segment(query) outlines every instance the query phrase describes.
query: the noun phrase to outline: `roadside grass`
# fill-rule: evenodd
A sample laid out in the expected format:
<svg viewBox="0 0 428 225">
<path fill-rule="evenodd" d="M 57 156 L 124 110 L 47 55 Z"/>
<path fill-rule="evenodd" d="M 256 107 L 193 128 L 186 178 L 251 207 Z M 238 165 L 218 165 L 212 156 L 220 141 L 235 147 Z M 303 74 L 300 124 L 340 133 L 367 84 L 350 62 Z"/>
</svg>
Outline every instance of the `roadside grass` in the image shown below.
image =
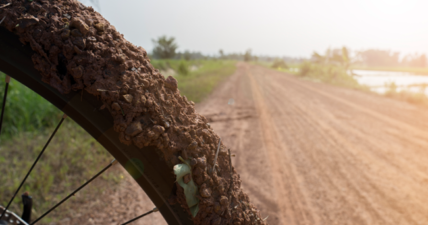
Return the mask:
<svg viewBox="0 0 428 225">
<path fill-rule="evenodd" d="M 189 73 L 192 69 L 190 68 L 192 64 L 196 64 L 196 61 L 192 61 L 178 60 L 169 59 L 165 59 L 163 60 L 151 60 L 151 64 L 157 69 L 161 71 L 161 73 L 167 72 L 168 70 L 172 70 L 176 73 L 174 74 L 184 75 L 188 75 Z"/>
<path fill-rule="evenodd" d="M 236 69 L 236 61 L 216 60 L 194 60 L 190 61 L 178 60 L 151 60 L 154 67 L 160 70 L 165 70 L 170 68 L 178 72 L 174 77 L 177 79 L 179 89 L 181 94 L 186 96 L 188 100 L 193 101 L 196 103 L 200 102 L 209 95 L 216 86 L 227 77 L 233 74 Z M 186 73 L 182 72 L 186 70 L 188 71 Z M 180 68 L 181 67 L 185 67 L 186 69 Z"/>
<path fill-rule="evenodd" d="M 232 61 L 202 61 L 199 69 L 190 73 L 190 74 L 186 76 L 180 75 L 176 77 L 178 83 L 178 87 L 182 95 L 185 95 L 188 99 L 197 103 L 201 102 L 205 98 L 210 94 L 215 87 L 227 77 L 231 75 L 235 72 L 236 68 L 236 62 Z"/>
<path fill-rule="evenodd" d="M 38 163 L 18 194 L 11 206 L 11 210 L 20 215 L 22 209 L 21 199 L 20 195 L 27 190 L 33 198 L 33 213 L 32 218 L 36 219 L 58 202 L 88 180 L 110 162 L 113 158 L 102 146 L 79 126 L 68 118 L 64 122 L 51 142 Z M 42 149 L 54 128 L 53 127 L 37 132 L 20 132 L 7 140 L 2 140 L 0 147 L 0 181 L 1 205 L 5 206 L 10 199 L 34 161 Z M 109 171 L 96 179 L 105 181 L 103 185 L 88 186 L 82 191 L 76 195 L 41 221 L 41 225 L 56 221 L 69 214 L 71 210 L 76 211 L 74 203 L 81 202 L 86 202 L 100 194 L 107 183 L 110 186 L 117 184 L 120 179 L 119 174 L 113 171 Z"/>
<path fill-rule="evenodd" d="M 28 88 L 15 80 L 11 79 L 8 92 L 3 123 L 2 133 L 0 136 L 0 141 L 10 138 L 12 136 L 17 134 L 21 131 L 38 131 L 43 128 L 55 126 L 60 119 L 62 115 L 61 111 L 56 108 L 42 97 L 38 95 Z M 1 97 L 0 102 L 3 103 L 3 97 L 5 85 L 5 74 L 0 72 L 0 95 Z"/>
<path fill-rule="evenodd" d="M 356 70 L 366 70 L 383 71 L 402 72 L 406 72 L 413 73 L 416 75 L 428 75 L 428 68 L 414 67 L 367 67 L 357 66 L 353 66 L 349 69 Z"/>
<path fill-rule="evenodd" d="M 99 171 L 103 165 L 107 165 L 113 158 L 104 148 L 78 125 L 69 118 L 67 118 L 55 136 L 12 204 L 11 209 L 19 215 L 22 209 L 21 202 L 21 194 L 28 191 L 33 198 L 33 214 L 31 218 L 35 219 L 40 216 L 51 207 Z M 46 142 L 54 128 L 61 118 L 62 112 L 40 96 L 20 83 L 12 79 L 9 86 L 2 131 L 0 138 L 0 180 L 1 205 L 5 207 Z M 69 201 L 42 220 L 40 224 L 47 224 L 65 215 L 71 211 L 79 212 L 72 203 L 86 201 L 102 190 L 102 185 L 92 189 L 88 187 Z M 99 178 L 102 182 L 113 186 L 120 179 L 118 174 L 114 172 L 107 172 Z M 3 100 L 5 75 L 0 72 L 0 107 Z"/>
</svg>

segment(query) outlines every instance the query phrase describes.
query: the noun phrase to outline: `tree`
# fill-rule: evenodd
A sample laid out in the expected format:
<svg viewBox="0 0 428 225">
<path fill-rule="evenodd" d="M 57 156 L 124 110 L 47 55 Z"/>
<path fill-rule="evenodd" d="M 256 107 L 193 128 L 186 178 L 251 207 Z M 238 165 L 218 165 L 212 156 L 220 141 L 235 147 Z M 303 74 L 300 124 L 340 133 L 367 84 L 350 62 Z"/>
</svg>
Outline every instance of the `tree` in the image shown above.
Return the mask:
<svg viewBox="0 0 428 225">
<path fill-rule="evenodd" d="M 311 57 L 312 61 L 314 61 L 316 63 L 324 63 L 325 59 L 325 57 L 314 51 L 312 55 L 312 59 Z"/>
<path fill-rule="evenodd" d="M 190 52 L 187 50 L 183 53 L 183 58 L 187 61 L 191 60 L 192 56 Z"/>
<path fill-rule="evenodd" d="M 348 49 L 344 46 L 342 48 L 342 62 L 345 69 L 348 70 L 349 67 L 351 62 L 350 59 L 350 57 Z"/>
<path fill-rule="evenodd" d="M 346 70 L 348 69 L 351 63 L 351 61 L 348 49 L 345 46 L 341 48 L 343 49 L 327 49 L 325 56 L 321 55 L 316 52 L 313 52 L 311 59 L 313 62 L 321 64 L 323 63 L 332 64 L 343 66 Z"/>
<path fill-rule="evenodd" d="M 178 46 L 175 42 L 175 38 L 173 37 L 169 37 L 169 38 L 165 35 L 160 37 L 156 40 L 152 38 L 153 45 L 154 43 L 153 55 L 155 58 L 164 59 L 169 59 L 174 57 L 176 53 Z"/>
<path fill-rule="evenodd" d="M 284 60 L 280 58 L 277 58 L 277 60 L 276 58 L 271 66 L 272 68 L 277 69 L 288 69 L 288 67 Z"/>
<path fill-rule="evenodd" d="M 251 55 L 251 49 L 249 49 L 245 52 L 244 57 L 244 61 L 249 62 L 247 61 L 251 61 L 252 56 Z"/>
<path fill-rule="evenodd" d="M 426 67 L 427 62 L 427 58 L 426 58 L 425 54 L 417 55 L 419 54 L 409 54 L 405 56 L 404 56 L 401 63 L 403 66 L 418 67 Z"/>
<path fill-rule="evenodd" d="M 224 53 L 222 49 L 219 50 L 220 58 L 223 59 L 224 57 Z"/>
<path fill-rule="evenodd" d="M 358 55 L 361 61 L 367 66 L 399 66 L 399 53 L 397 52 L 392 52 L 388 50 L 369 49 L 367 50 L 358 52 Z"/>
</svg>

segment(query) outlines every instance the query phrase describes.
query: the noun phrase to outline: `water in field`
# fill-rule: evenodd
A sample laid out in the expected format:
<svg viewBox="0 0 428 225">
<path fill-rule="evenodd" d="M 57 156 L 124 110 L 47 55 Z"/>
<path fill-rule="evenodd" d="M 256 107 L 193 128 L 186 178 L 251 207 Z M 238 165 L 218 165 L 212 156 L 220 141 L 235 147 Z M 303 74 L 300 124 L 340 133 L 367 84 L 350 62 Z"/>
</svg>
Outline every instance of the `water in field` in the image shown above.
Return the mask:
<svg viewBox="0 0 428 225">
<path fill-rule="evenodd" d="M 379 71 L 365 70 L 352 70 L 352 73 L 355 74 L 354 78 L 361 84 L 369 86 L 371 90 L 380 93 L 385 93 L 388 89 L 388 84 L 394 82 L 397 87 L 396 91 L 402 91 L 402 90 L 414 92 L 423 92 L 428 96 L 428 88 L 424 88 L 428 85 L 428 75 L 420 75 L 412 73 L 406 72 Z"/>
</svg>

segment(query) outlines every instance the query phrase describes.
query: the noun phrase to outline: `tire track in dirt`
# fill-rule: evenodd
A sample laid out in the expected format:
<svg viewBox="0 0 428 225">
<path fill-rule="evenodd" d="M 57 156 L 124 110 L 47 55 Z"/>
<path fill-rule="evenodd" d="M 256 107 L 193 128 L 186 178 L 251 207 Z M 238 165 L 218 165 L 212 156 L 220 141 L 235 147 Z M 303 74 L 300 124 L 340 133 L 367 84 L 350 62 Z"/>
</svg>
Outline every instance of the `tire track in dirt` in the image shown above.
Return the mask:
<svg viewBox="0 0 428 225">
<path fill-rule="evenodd" d="M 251 86 L 255 101 L 255 103 L 262 129 L 262 134 L 265 148 L 268 152 L 271 164 L 272 172 L 281 173 L 286 179 L 276 178 L 274 184 L 275 184 L 274 188 L 277 193 L 281 193 L 282 197 L 279 202 L 279 209 L 282 213 L 282 219 L 285 223 L 300 224 L 314 224 L 314 221 L 310 214 L 305 214 L 298 210 L 306 205 L 302 190 L 292 184 L 298 183 L 297 179 L 294 175 L 285 155 L 283 153 L 284 149 L 278 141 L 278 135 L 275 126 L 271 120 L 272 116 L 270 115 L 269 108 L 266 104 L 261 92 L 251 72 L 247 68 L 246 73 L 250 80 Z M 285 184 L 286 181 L 289 185 Z"/>
</svg>

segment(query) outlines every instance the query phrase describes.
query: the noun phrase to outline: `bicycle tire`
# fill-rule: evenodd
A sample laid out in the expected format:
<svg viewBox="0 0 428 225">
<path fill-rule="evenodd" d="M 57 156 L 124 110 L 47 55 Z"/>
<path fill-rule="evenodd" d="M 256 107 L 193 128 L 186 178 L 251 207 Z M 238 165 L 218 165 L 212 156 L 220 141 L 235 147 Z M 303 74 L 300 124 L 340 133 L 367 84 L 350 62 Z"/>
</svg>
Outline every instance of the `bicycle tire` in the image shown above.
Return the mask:
<svg viewBox="0 0 428 225">
<path fill-rule="evenodd" d="M 72 92 L 68 94 L 62 94 L 41 80 L 41 76 L 35 68 L 31 56 L 35 53 L 28 45 L 24 45 L 19 41 L 19 37 L 6 29 L 0 26 L 0 70 L 15 79 L 46 99 L 71 118 L 83 128 L 103 146 L 124 167 L 130 163 L 137 169 L 141 176 L 135 180 L 142 188 L 156 206 L 168 224 L 194 224 L 187 212 L 178 205 L 170 205 L 167 200 L 175 190 L 175 177 L 166 164 L 159 156 L 156 152 L 153 146 L 145 147 L 142 151 L 133 145 L 128 146 L 120 142 L 118 137 L 118 133 L 113 130 L 113 118 L 107 110 L 99 110 L 102 104 L 95 96 L 78 92 Z M 144 164 L 144 172 L 142 169 L 134 159 L 138 159 Z"/>
</svg>

